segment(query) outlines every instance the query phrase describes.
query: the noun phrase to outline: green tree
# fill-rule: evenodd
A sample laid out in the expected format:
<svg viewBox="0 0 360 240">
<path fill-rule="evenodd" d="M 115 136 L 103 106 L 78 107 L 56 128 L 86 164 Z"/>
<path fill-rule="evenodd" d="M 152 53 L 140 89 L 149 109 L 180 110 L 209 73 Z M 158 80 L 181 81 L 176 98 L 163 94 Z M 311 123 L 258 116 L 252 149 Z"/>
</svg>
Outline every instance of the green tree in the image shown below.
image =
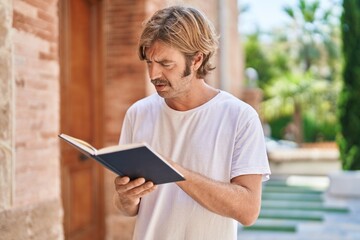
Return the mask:
<svg viewBox="0 0 360 240">
<path fill-rule="evenodd" d="M 256 70 L 258 75 L 258 84 L 260 88 L 263 88 L 270 80 L 273 76 L 271 71 L 272 65 L 269 60 L 267 55 L 264 52 L 261 44 L 259 38 L 260 32 L 255 33 L 248 36 L 247 37 L 245 44 L 245 68 L 252 68 Z"/>
<path fill-rule="evenodd" d="M 341 20 L 342 24 L 343 56 L 344 55 L 343 87 L 340 94 L 339 105 L 340 134 L 338 140 L 342 161 L 343 170 L 360 170 L 360 40 L 360 0 L 343 0 L 343 12 Z"/>
<path fill-rule="evenodd" d="M 339 28 L 335 19 L 334 9 L 324 9 L 319 0 L 310 1 L 308 0 L 298 0 L 296 7 L 285 6 L 284 10 L 291 19 L 290 25 L 282 32 L 278 36 L 278 43 L 283 43 L 283 52 L 285 52 L 290 56 L 288 62 L 292 64 L 289 70 L 282 75 L 276 74 L 276 76 L 271 82 L 272 86 L 268 86 L 265 92 L 268 99 L 264 104 L 265 119 L 269 117 L 269 113 L 275 111 L 284 115 L 293 114 L 293 120 L 291 124 L 295 137 L 295 141 L 299 143 L 303 142 L 303 136 L 304 132 L 303 128 L 304 116 L 315 116 L 318 121 L 328 122 L 332 115 L 335 116 L 337 92 L 336 87 L 338 81 L 325 81 L 338 79 L 340 66 L 339 61 L 340 52 L 339 43 Z"/>
<path fill-rule="evenodd" d="M 262 110 L 265 121 L 273 121 L 285 116 L 292 116 L 292 125 L 297 132 L 296 141 L 300 143 L 303 141 L 304 129 L 310 125 L 302 125 L 309 119 L 314 119 L 316 126 L 328 128 L 336 124 L 336 109 L 342 59 L 340 53 L 340 42 L 341 44 L 338 10 L 342 4 L 334 5 L 327 9 L 317 0 L 298 0 L 296 7 L 283 7 L 290 20 L 287 25 L 275 28 L 269 33 L 261 32 L 248 36 L 245 47 L 246 59 L 246 67 L 252 67 L 258 71 L 259 79 L 259 87 L 263 89 L 265 99 Z M 263 41 L 262 34 L 267 34 L 267 41 Z M 311 135 L 310 131 L 306 131 L 307 135 Z"/>
<path fill-rule="evenodd" d="M 326 78 L 333 80 L 339 70 L 337 69 L 340 52 L 337 41 L 339 34 L 338 27 L 336 27 L 337 21 L 334 20 L 333 8 L 325 9 L 320 6 L 320 1 L 318 0 L 311 1 L 303 0 L 298 0 L 297 6 L 293 7 L 288 6 L 284 7 L 284 11 L 292 20 L 288 32 L 290 33 L 289 37 L 289 41 L 293 41 L 292 47 L 295 51 L 297 62 L 303 72 L 311 71 Z M 322 71 L 321 69 L 326 68 L 326 71 Z"/>
<path fill-rule="evenodd" d="M 320 117 L 325 117 L 327 112 L 331 111 L 331 106 L 334 106 L 324 98 L 332 89 L 331 85 L 328 81 L 315 79 L 310 72 L 304 74 L 300 73 L 295 73 L 289 72 L 276 80 L 264 90 L 269 98 L 263 102 L 262 108 L 262 112 L 266 120 L 271 120 L 278 117 L 292 115 L 293 117 L 292 123 L 294 127 L 293 128 L 294 140 L 298 143 L 303 143 L 303 115 L 304 111 L 313 112 L 317 112 L 319 120 L 325 120 Z"/>
</svg>

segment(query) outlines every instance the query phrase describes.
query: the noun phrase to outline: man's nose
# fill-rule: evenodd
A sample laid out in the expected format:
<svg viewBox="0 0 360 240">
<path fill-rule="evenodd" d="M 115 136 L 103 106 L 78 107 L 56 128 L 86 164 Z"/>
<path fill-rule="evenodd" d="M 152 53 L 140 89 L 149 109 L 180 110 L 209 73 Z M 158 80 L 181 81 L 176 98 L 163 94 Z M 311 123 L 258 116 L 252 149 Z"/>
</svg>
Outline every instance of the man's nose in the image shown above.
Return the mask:
<svg viewBox="0 0 360 240">
<path fill-rule="evenodd" d="M 160 65 L 159 67 L 157 63 L 154 63 L 149 66 L 149 76 L 151 80 L 156 79 L 161 78 L 161 70 Z"/>
</svg>

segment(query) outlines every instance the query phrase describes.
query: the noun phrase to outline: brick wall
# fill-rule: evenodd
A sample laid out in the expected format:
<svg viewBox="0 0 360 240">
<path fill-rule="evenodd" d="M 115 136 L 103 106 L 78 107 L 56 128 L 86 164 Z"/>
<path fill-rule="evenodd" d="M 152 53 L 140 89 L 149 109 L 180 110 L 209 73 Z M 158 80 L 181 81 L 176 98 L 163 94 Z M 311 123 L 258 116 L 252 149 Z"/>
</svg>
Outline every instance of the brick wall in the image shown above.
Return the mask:
<svg viewBox="0 0 360 240">
<path fill-rule="evenodd" d="M 59 130 L 59 83 L 58 46 L 58 27 L 57 0 L 12 0 L 12 32 L 11 39 L 12 45 L 11 56 L 14 60 L 12 68 L 15 85 L 13 91 L 15 99 L 14 126 L 15 158 L 12 159 L 13 163 L 14 178 L 8 183 L 14 185 L 14 192 L 11 205 L 4 211 L 0 211 L 0 222 L 1 236 L 7 239 L 63 239 L 62 222 L 62 212 L 60 196 L 60 178 L 59 151 L 57 135 Z"/>
<path fill-rule="evenodd" d="M 139 60 L 137 53 L 137 44 L 145 14 L 144 0 L 114 0 L 105 2 L 105 49 L 106 53 L 105 62 L 105 66 L 104 105 L 105 105 L 104 114 L 105 131 L 104 133 L 105 145 L 112 145 L 118 143 L 122 122 L 126 111 L 132 103 L 146 96 L 147 91 L 146 76 L 146 69 L 144 63 Z M 106 170 L 104 185 L 105 190 L 106 232 L 107 239 L 131 239 L 133 227 L 134 219 L 125 218 L 118 215 L 112 203 L 112 197 L 114 192 L 113 185 L 115 175 Z"/>
<path fill-rule="evenodd" d="M 146 90 L 145 65 L 139 61 L 137 54 L 137 42 L 141 29 L 141 24 L 144 18 L 144 1 L 123 0 L 119 1 L 107 1 L 105 13 L 106 18 L 105 23 L 106 54 L 105 61 L 105 84 L 104 89 L 105 101 L 105 125 L 106 133 L 104 137 L 106 145 L 113 144 L 118 142 L 119 135 L 123 118 L 126 110 L 133 102 L 145 96 Z"/>
<path fill-rule="evenodd" d="M 6 80 L 0 84 L 1 92 L 0 156 L 2 160 L 0 164 L 0 233 L 6 239 L 63 239 L 62 220 L 62 209 L 60 195 L 60 162 L 58 140 L 60 106 L 59 90 L 58 27 L 58 15 L 57 0 L 0 0 L 0 77 Z M 103 0 L 105 4 L 104 19 L 105 50 L 104 115 L 104 145 L 111 145 L 117 143 L 125 111 L 133 102 L 154 91 L 148 80 L 145 64 L 138 59 L 136 47 L 143 21 L 152 15 L 155 10 L 176 3 L 190 4 L 203 10 L 219 30 L 219 0 L 200 1 L 190 0 Z M 106 172 L 105 179 L 106 227 L 107 239 L 130 239 L 135 218 L 119 217 L 112 204 L 113 184 L 114 175 Z M 214 59 L 217 69 L 207 81 L 216 88 L 221 86 L 220 75 L 220 54 Z M 234 25 L 235 14 L 231 11 L 228 20 L 232 19 L 231 29 L 226 37 L 230 43 L 236 45 L 237 41 Z M 236 70 L 238 63 L 236 58 L 231 60 L 228 70 L 233 78 L 231 81 L 238 81 Z M 234 1 L 226 2 L 227 6 L 234 10 Z"/>
<path fill-rule="evenodd" d="M 59 194 L 59 156 L 57 135 L 59 130 L 59 72 L 57 48 L 58 44 L 58 28 L 57 9 L 57 1 L 53 0 L 28 0 L 24 1 L 17 0 L 13 2 L 13 42 L 15 63 L 14 68 L 14 75 L 16 86 L 16 121 L 15 125 L 16 163 L 15 181 L 21 183 L 32 182 L 31 191 L 27 184 L 17 184 L 15 191 L 16 197 L 14 201 L 15 206 L 21 206 L 40 201 L 57 198 Z"/>
</svg>

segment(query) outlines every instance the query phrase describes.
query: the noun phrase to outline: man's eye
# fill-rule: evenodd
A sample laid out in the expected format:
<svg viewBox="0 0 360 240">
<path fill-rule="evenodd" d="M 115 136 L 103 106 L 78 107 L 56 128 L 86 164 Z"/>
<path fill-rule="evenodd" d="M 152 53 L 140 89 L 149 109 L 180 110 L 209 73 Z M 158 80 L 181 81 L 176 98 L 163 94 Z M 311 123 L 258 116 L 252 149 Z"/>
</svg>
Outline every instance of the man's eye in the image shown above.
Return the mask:
<svg viewBox="0 0 360 240">
<path fill-rule="evenodd" d="M 166 64 L 162 63 L 161 65 L 164 67 L 170 67 L 172 65 L 170 64 Z"/>
</svg>

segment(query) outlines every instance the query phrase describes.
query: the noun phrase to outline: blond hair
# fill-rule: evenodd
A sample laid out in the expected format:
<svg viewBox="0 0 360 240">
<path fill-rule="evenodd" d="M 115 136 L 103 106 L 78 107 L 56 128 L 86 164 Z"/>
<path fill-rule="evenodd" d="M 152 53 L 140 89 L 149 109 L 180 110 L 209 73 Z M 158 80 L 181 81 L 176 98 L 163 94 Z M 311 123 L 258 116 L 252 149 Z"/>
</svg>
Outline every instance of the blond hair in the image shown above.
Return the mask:
<svg viewBox="0 0 360 240">
<path fill-rule="evenodd" d="M 191 62 L 194 56 L 199 52 L 203 54 L 203 62 L 197 72 L 197 77 L 203 78 L 207 75 L 209 71 L 215 69 L 209 61 L 214 54 L 218 46 L 218 37 L 217 37 L 213 26 L 203 13 L 196 9 L 189 7 L 177 6 L 173 6 L 157 11 L 146 23 L 140 38 L 139 43 L 138 53 L 141 60 L 146 60 L 145 50 L 151 46 L 155 41 L 160 41 L 168 45 L 177 49 L 184 54 L 187 63 Z"/>
</svg>

